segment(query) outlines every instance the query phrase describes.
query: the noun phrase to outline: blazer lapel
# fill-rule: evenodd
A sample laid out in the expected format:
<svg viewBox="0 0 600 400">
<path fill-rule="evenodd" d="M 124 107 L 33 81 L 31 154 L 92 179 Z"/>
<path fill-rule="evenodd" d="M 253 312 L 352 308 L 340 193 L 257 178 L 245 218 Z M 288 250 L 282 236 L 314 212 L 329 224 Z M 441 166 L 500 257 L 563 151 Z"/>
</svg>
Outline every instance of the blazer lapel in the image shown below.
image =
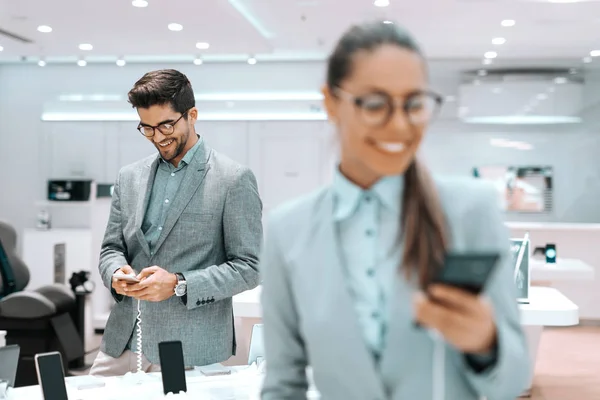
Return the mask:
<svg viewBox="0 0 600 400">
<path fill-rule="evenodd" d="M 135 220 L 136 236 L 145 253 L 150 257 L 150 251 L 149 246 L 142 230 L 142 225 L 143 221 L 150 197 L 154 179 L 158 166 L 159 160 L 158 156 L 152 161 L 145 165 L 141 172 L 139 187 L 144 189 L 138 192 Z"/>
<path fill-rule="evenodd" d="M 378 373 L 375 361 L 369 351 L 363 338 L 357 316 L 354 310 L 351 296 L 347 286 L 342 263 L 341 249 L 333 215 L 333 196 L 330 190 L 324 202 L 325 206 L 316 216 L 317 231 L 309 245 L 309 250 L 304 253 L 314 255 L 314 260 L 308 260 L 309 264 L 319 266 L 321 276 L 319 280 L 324 284 L 321 288 L 321 294 L 326 297 L 321 303 L 324 309 L 323 318 L 331 318 L 333 323 L 329 324 L 329 331 L 328 335 L 339 340 L 333 339 L 331 345 L 343 346 L 343 349 L 333 352 L 349 358 L 337 362 L 352 368 L 352 374 L 356 382 L 361 382 L 364 387 L 364 392 L 373 395 L 373 398 L 386 398 L 385 391 Z"/>
<path fill-rule="evenodd" d="M 167 217 L 160 236 L 156 243 L 154 251 L 157 252 L 167 237 L 182 213 L 202 183 L 206 175 L 210 168 L 209 160 L 211 154 L 210 149 L 201 143 L 193 159 L 187 167 L 187 170 L 178 190 L 177 194 L 168 212 Z"/>
</svg>

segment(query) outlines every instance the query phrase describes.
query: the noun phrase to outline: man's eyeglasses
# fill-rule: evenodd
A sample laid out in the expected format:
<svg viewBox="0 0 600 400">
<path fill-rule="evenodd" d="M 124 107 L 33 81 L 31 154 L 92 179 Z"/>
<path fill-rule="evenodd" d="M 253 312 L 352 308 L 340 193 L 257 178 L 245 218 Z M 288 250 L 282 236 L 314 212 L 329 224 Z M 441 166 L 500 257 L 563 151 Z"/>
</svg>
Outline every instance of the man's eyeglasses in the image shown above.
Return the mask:
<svg viewBox="0 0 600 400">
<path fill-rule="evenodd" d="M 433 92 L 428 91 L 416 92 L 406 97 L 399 99 L 393 97 L 386 93 L 378 92 L 360 96 L 356 96 L 341 89 L 337 88 L 334 93 L 351 101 L 359 110 L 361 119 L 368 125 L 380 127 L 386 125 L 392 117 L 396 108 L 401 108 L 407 118 L 412 125 L 419 125 L 430 122 L 436 115 L 442 105 L 443 101 L 441 96 Z"/>
<path fill-rule="evenodd" d="M 167 122 L 157 125 L 158 126 L 143 125 L 140 123 L 137 128 L 145 137 L 153 137 L 157 128 L 163 135 L 167 136 L 173 134 L 175 129 L 175 125 L 187 114 L 187 111 L 181 115 L 178 119 L 172 122 Z"/>
</svg>

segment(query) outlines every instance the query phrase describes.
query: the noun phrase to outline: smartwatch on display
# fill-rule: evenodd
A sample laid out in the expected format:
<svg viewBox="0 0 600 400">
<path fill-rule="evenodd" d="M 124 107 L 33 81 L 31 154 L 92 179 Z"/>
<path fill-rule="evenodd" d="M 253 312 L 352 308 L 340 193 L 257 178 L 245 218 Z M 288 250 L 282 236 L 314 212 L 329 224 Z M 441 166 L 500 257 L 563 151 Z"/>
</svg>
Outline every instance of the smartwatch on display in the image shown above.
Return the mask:
<svg viewBox="0 0 600 400">
<path fill-rule="evenodd" d="M 175 274 L 177 278 L 177 283 L 174 290 L 176 296 L 181 297 L 186 295 L 187 291 L 187 284 L 184 276 L 180 273 L 175 273 Z"/>
</svg>

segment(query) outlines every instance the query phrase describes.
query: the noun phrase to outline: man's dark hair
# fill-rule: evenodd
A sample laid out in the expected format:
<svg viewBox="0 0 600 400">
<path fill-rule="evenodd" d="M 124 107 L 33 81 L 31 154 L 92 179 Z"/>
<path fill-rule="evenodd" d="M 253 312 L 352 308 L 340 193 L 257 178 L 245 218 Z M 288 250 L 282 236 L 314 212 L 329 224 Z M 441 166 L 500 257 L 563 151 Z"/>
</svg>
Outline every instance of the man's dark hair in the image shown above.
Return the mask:
<svg viewBox="0 0 600 400">
<path fill-rule="evenodd" d="M 164 105 L 169 104 L 173 110 L 182 114 L 187 119 L 186 111 L 195 106 L 195 102 L 194 93 L 190 82 L 184 74 L 176 70 L 170 69 L 164 69 L 146 73 L 142 78 L 138 80 L 128 94 L 129 103 L 135 108 L 148 108 L 155 105 Z"/>
</svg>

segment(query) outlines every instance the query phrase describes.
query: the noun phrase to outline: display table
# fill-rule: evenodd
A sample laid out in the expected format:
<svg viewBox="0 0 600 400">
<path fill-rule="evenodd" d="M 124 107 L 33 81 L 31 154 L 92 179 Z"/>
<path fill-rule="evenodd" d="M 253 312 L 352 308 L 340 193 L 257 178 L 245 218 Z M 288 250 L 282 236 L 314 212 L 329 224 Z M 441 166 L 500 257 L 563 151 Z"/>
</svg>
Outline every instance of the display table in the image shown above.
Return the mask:
<svg viewBox="0 0 600 400">
<path fill-rule="evenodd" d="M 556 289 L 544 287 L 532 287 L 530 293 L 530 303 L 519 307 L 521 311 L 521 321 L 526 331 L 531 357 L 535 364 L 540 337 L 544 326 L 568 326 L 577 325 L 579 320 L 578 307 Z M 245 400 L 258 399 L 263 377 L 254 365 L 249 367 L 232 367 L 232 375 L 205 377 L 197 370 L 186 372 L 187 378 L 188 394 L 185 398 L 200 400 L 244 399 Z M 70 400 L 114 400 L 128 398 L 142 398 L 146 400 L 169 398 L 176 399 L 180 397 L 165 397 L 162 392 L 161 374 L 152 373 L 150 382 L 143 385 L 131 385 L 120 377 L 104 378 L 105 386 L 100 388 L 77 390 L 77 383 L 87 377 L 70 377 L 66 379 Z M 260 287 L 234 297 L 234 309 L 247 318 L 260 318 Z M 9 400 L 43 400 L 39 385 L 12 389 Z M 308 399 L 319 399 L 317 391 L 312 388 L 308 393 Z"/>
<path fill-rule="evenodd" d="M 531 281 L 540 281 L 544 282 L 551 281 L 580 281 L 595 280 L 595 269 L 591 266 L 579 259 L 557 258 L 556 263 L 552 264 L 548 264 L 543 260 L 539 260 L 532 258 L 530 259 L 531 277 Z"/>
<path fill-rule="evenodd" d="M 579 307 L 571 301 L 555 288 L 545 287 L 538 287 L 532 286 L 530 289 L 530 303 L 518 305 L 521 311 L 521 320 L 527 339 L 530 356 L 532 363 L 531 381 L 533 381 L 535 366 L 540 342 L 544 327 L 550 326 L 554 327 L 579 325 Z"/>
<path fill-rule="evenodd" d="M 89 389 L 77 389 L 77 384 L 83 381 L 89 377 L 72 377 L 66 378 L 68 395 L 70 400 L 111 400 L 134 399 L 154 400 L 161 399 L 218 400 L 259 400 L 263 376 L 253 364 L 252 366 L 236 367 L 231 368 L 233 374 L 211 377 L 205 377 L 197 370 L 186 372 L 187 394 L 183 396 L 163 395 L 161 373 L 149 373 L 149 382 L 142 385 L 132 385 L 121 377 L 99 378 L 105 383 L 104 387 Z M 40 386 L 29 386 L 10 390 L 9 400 L 43 400 Z M 314 388 L 307 392 L 307 399 L 314 400 L 321 398 Z"/>
<path fill-rule="evenodd" d="M 188 390 L 187 398 L 197 400 L 230 399 L 259 399 L 258 395 L 262 381 L 262 377 L 255 366 L 242 368 L 234 368 L 231 375 L 212 377 L 205 377 L 197 370 L 186 372 L 186 377 Z M 99 378 L 105 383 L 104 387 L 89 389 L 77 389 L 77 384 L 89 377 L 70 377 L 66 378 L 69 399 L 76 400 L 108 400 L 139 399 L 150 400 L 167 398 L 163 393 L 161 377 L 161 373 L 149 373 L 147 382 L 141 385 L 131 384 L 122 377 Z M 43 400 L 41 389 L 38 385 L 13 389 L 8 400 Z M 180 398 L 182 396 L 170 396 L 174 399 Z"/>
<path fill-rule="evenodd" d="M 521 322 L 527 337 L 528 345 L 533 369 L 537 358 L 537 354 L 542 333 L 545 326 L 568 326 L 579 325 L 579 307 L 556 289 L 548 287 L 538 287 L 532 286 L 530 290 L 530 304 L 520 304 Z M 237 317 L 248 318 L 262 318 L 260 303 L 261 286 L 253 290 L 245 292 L 233 298 L 234 312 Z M 588 273 L 585 264 L 576 260 L 571 260 L 567 262 L 557 263 L 556 271 L 564 270 L 570 268 L 579 269 L 582 275 Z M 533 264 L 539 271 L 545 267 Z M 546 271 L 552 271 L 548 267 Z M 552 272 L 547 272 L 548 276 Z M 533 370 L 531 376 L 533 377 Z"/>
</svg>

